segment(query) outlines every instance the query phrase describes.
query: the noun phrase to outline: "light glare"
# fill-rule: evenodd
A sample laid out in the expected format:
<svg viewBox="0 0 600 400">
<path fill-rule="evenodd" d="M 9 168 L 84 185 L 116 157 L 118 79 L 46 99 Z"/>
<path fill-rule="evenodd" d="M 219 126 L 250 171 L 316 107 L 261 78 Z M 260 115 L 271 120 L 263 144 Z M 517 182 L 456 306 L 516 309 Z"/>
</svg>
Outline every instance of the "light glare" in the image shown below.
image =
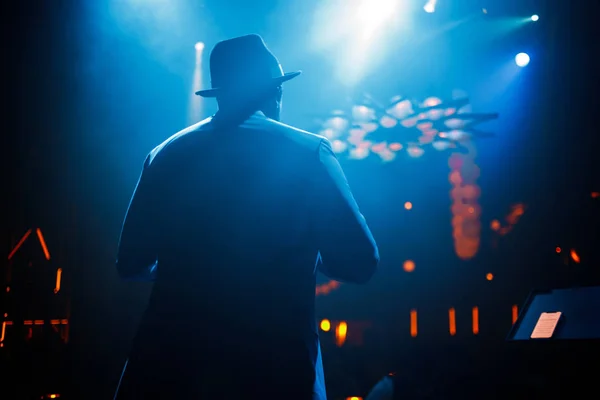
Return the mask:
<svg viewBox="0 0 600 400">
<path fill-rule="evenodd" d="M 528 54 L 524 53 L 520 53 L 516 55 L 515 60 L 516 64 L 520 67 L 524 67 L 528 65 L 530 61 L 530 58 Z"/>
<path fill-rule="evenodd" d="M 195 49 L 198 51 L 200 51 L 204 49 L 204 43 L 202 42 L 197 42 L 195 45 Z"/>
<path fill-rule="evenodd" d="M 539 16 L 537 15 L 532 15 L 531 18 L 532 21 L 535 22 L 539 20 Z"/>
</svg>

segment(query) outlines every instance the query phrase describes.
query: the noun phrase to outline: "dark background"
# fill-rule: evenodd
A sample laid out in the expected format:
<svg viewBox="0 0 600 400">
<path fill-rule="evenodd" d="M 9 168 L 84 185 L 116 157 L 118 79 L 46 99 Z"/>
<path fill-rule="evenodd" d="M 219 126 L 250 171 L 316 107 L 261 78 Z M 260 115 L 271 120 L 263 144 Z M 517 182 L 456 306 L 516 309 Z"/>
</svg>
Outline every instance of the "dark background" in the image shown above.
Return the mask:
<svg viewBox="0 0 600 400">
<path fill-rule="evenodd" d="M 452 1 L 443 17 L 450 21 L 485 6 L 490 12 L 487 17 L 541 14 L 540 24 L 488 41 L 489 52 L 477 47 L 469 51 L 469 36 L 447 36 L 438 53 L 423 50 L 423 59 L 406 67 L 404 77 L 383 66 L 363 82 L 364 89 L 382 97 L 409 92 L 421 98 L 450 92 L 457 81 L 479 93 L 471 101 L 479 111 L 500 112 L 500 120 L 491 127 L 498 136 L 480 144 L 478 162 L 482 170 L 482 247 L 475 260 L 458 261 L 452 250 L 446 157 L 435 153 L 416 160 L 403 159 L 387 165 L 372 161 L 342 161 L 351 185 L 381 247 L 382 272 L 366 287 L 344 287 L 318 300 L 318 318 L 371 321 L 373 326 L 362 347 L 341 351 L 324 337 L 324 356 L 329 389 L 334 397 L 366 392 L 386 371 L 426 360 L 457 359 L 480 346 L 496 350 L 510 327 L 510 306 L 521 303 L 533 288 L 598 284 L 600 200 L 590 195 L 600 190 L 598 102 L 598 3 L 589 1 L 488 1 Z M 41 226 L 65 271 L 64 291 L 70 298 L 70 340 L 65 364 L 60 368 L 60 386 L 90 398 L 108 398 L 115 385 L 150 286 L 119 282 L 113 264 L 120 224 L 146 152 L 185 125 L 182 114 L 190 94 L 180 70 L 167 67 L 137 45 L 139 39 L 133 33 L 108 31 L 99 16 L 104 2 L 47 1 L 3 3 L 2 7 L 3 133 L 5 137 L 5 232 L 8 252 L 26 229 Z M 329 111 L 342 102 L 329 82 L 326 63 L 294 55 L 307 21 L 294 15 L 317 4 L 313 0 L 278 11 L 284 3 L 271 0 L 253 3 L 206 1 L 196 3 L 205 19 L 192 21 L 203 29 L 208 49 L 219 40 L 245 32 L 261 32 L 292 69 L 298 64 L 304 71 L 304 84 L 289 84 L 284 120 L 306 129 L 316 129 L 309 115 Z M 532 63 L 497 95 L 487 98 L 483 82 L 491 79 L 486 66 L 518 46 L 532 49 Z M 488 327 L 475 339 L 466 321 L 456 338 L 448 338 L 446 313 L 449 306 L 464 314 L 477 304 Z M 492 219 L 502 219 L 514 203 L 525 203 L 528 209 L 513 231 L 498 241 L 487 227 Z M 408 309 L 423 310 L 419 338 L 408 336 Z M 582 263 L 569 262 L 567 250 L 557 256 L 554 247 L 576 248 Z M 402 261 L 413 258 L 418 266 L 413 275 L 402 272 Z M 190 64 L 175 51 L 166 56 L 174 66 Z M 407 214 L 401 205 L 413 199 L 415 211 Z M 399 65 L 407 60 L 406 54 L 391 59 Z M 215 105 L 206 105 L 202 113 L 209 116 Z M 450 54 L 455 45 L 464 49 L 458 54 Z M 483 277 L 493 271 L 495 279 L 489 282 Z"/>
</svg>

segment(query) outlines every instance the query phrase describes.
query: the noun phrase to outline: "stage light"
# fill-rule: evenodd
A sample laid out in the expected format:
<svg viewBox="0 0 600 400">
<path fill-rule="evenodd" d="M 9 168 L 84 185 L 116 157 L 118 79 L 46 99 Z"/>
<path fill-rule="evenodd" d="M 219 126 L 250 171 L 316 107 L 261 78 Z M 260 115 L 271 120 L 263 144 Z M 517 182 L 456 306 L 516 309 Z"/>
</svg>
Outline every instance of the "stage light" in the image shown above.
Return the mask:
<svg viewBox="0 0 600 400">
<path fill-rule="evenodd" d="M 576 263 L 580 263 L 580 258 L 577 252 L 573 249 L 571 249 L 570 255 L 572 260 Z"/>
<path fill-rule="evenodd" d="M 417 311 L 413 308 L 410 312 L 410 331 L 411 337 L 416 337 L 418 333 L 417 318 Z"/>
<path fill-rule="evenodd" d="M 531 20 L 534 22 L 535 22 L 539 20 L 539 16 L 534 14 L 534 15 L 531 16 Z"/>
<path fill-rule="evenodd" d="M 501 225 L 499 221 L 497 220 L 493 220 L 490 225 L 490 226 L 492 230 L 497 232 L 498 231 L 501 229 Z"/>
<path fill-rule="evenodd" d="M 524 67 L 528 65 L 530 61 L 530 58 L 528 54 L 524 53 L 520 53 L 516 55 L 515 60 L 516 64 L 520 67 Z"/>
<path fill-rule="evenodd" d="M 202 42 L 197 42 L 195 45 L 195 49 L 198 51 L 202 51 L 204 48 L 204 43 Z"/>
<path fill-rule="evenodd" d="M 471 139 L 481 134 L 472 129 L 474 122 L 478 123 L 497 118 L 497 114 L 476 114 L 469 112 L 462 113 L 457 110 L 465 111 L 469 105 L 468 98 L 462 94 L 454 99 L 445 101 L 437 97 L 429 97 L 422 101 L 405 99 L 401 96 L 395 96 L 386 104 L 380 103 L 367 94 L 363 94 L 353 101 L 357 102 L 347 111 L 334 111 L 321 116 L 315 116 L 315 122 L 319 124 L 318 133 L 330 139 L 334 152 L 350 159 L 359 160 L 377 156 L 384 162 L 392 161 L 401 149 L 411 158 L 420 158 L 430 144 L 433 149 L 440 151 L 457 148 L 463 150 L 470 145 Z M 479 137 L 486 137 L 485 133 Z"/>
<path fill-rule="evenodd" d="M 340 321 L 336 328 L 335 334 L 336 340 L 336 344 L 338 347 L 342 347 L 346 340 L 348 330 L 348 326 L 346 322 L 344 321 Z"/>
</svg>

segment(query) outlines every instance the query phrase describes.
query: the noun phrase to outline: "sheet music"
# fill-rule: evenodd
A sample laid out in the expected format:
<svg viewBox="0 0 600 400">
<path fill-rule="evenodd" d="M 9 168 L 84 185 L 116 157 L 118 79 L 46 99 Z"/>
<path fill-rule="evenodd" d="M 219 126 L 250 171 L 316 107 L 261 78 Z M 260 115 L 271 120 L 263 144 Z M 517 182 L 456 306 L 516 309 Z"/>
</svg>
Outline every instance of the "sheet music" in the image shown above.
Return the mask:
<svg viewBox="0 0 600 400">
<path fill-rule="evenodd" d="M 540 338 L 545 339 L 551 338 L 554 332 L 560 318 L 562 314 L 561 312 L 542 312 L 531 335 L 531 339 L 536 339 Z"/>
</svg>

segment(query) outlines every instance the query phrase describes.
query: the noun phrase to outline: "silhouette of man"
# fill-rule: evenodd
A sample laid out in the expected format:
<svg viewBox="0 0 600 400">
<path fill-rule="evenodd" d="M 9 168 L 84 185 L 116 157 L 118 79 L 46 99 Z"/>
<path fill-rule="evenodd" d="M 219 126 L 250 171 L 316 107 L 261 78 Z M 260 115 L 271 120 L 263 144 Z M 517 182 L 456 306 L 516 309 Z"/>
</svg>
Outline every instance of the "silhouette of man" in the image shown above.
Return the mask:
<svg viewBox="0 0 600 400">
<path fill-rule="evenodd" d="M 148 154 L 124 222 L 119 245 L 117 270 L 124 279 L 154 281 L 153 290 L 117 390 L 117 399 L 326 399 L 317 324 L 314 316 L 316 270 L 343 282 L 366 283 L 375 272 L 379 261 L 378 249 L 352 195 L 343 172 L 327 139 L 278 122 L 282 97 L 281 84 L 299 75 L 300 71 L 284 74 L 278 61 L 258 35 L 246 35 L 217 43 L 210 55 L 211 89 L 195 93 L 204 97 L 216 97 L 220 110 L 213 116 L 174 135 Z"/>
</svg>

